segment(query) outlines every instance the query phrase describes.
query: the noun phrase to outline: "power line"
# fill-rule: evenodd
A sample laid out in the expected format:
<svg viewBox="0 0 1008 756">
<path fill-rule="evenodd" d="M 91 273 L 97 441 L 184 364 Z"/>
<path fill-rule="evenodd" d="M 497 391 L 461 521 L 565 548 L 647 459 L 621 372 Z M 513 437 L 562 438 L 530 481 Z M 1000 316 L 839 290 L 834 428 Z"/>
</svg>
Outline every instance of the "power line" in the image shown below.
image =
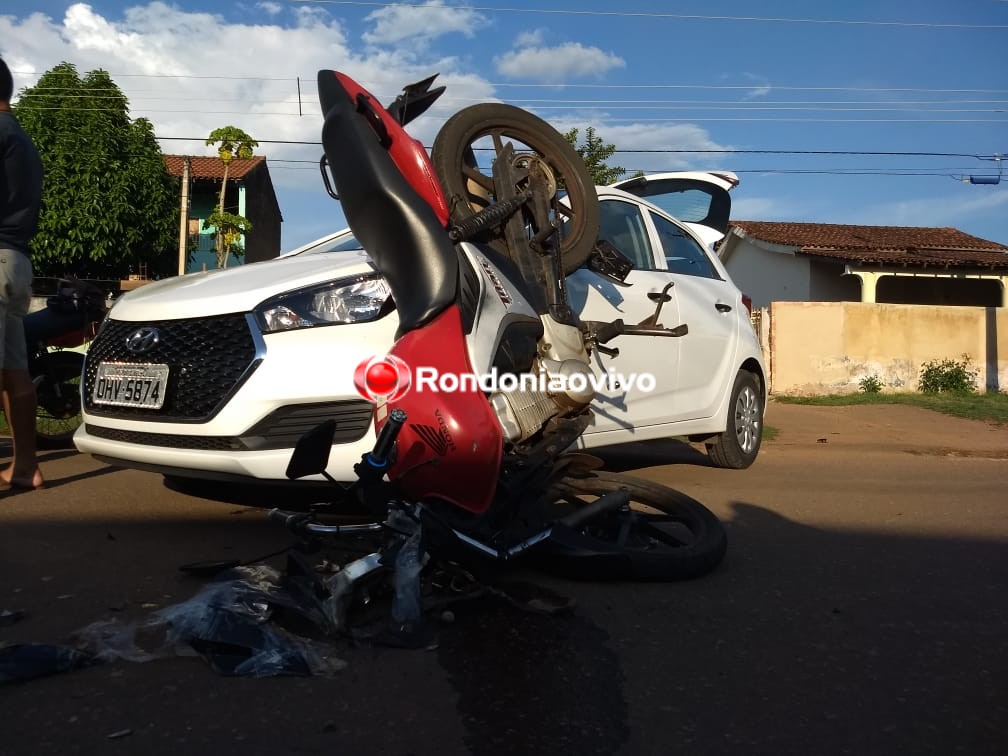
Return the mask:
<svg viewBox="0 0 1008 756">
<path fill-rule="evenodd" d="M 1008 24 L 979 24 L 833 19 L 708 15 L 623 11 L 610 11 L 482 6 L 451 6 L 382 2 L 369 2 L 362 0 L 295 0 L 293 2 L 338 5 L 407 9 L 415 11 L 433 10 L 441 12 L 446 10 L 557 15 L 592 16 L 701 21 L 721 21 L 775 23 L 790 23 L 925 28 L 980 29 L 1008 29 Z"/>
<path fill-rule="evenodd" d="M 1002 155 L 955 152 L 899 151 L 819 150 L 798 150 L 767 148 L 730 148 L 708 149 L 701 148 L 623 149 L 616 148 L 615 153 L 634 154 L 751 154 L 774 155 L 792 155 L 890 157 L 951 157 L 971 158 L 982 160 L 994 160 Z M 256 139 L 261 144 L 284 144 L 322 147 L 321 141 L 311 141 Z M 157 139 L 168 141 L 191 141 L 206 142 L 204 137 L 190 137 L 162 136 Z M 489 151 L 494 148 L 475 148 L 479 151 Z"/>
<path fill-rule="evenodd" d="M 985 123 L 1008 123 L 1008 118 L 957 118 L 953 119 L 933 118 L 812 118 L 790 117 L 695 117 L 691 115 L 678 118 L 606 118 L 607 123 L 661 123 L 680 124 L 686 121 L 693 123 L 704 122 L 788 122 L 811 123 L 917 123 L 960 123 L 964 124 Z M 315 113 L 299 113 L 279 111 L 217 110 L 180 110 L 144 109 L 142 117 L 151 114 L 190 114 L 195 113 L 206 115 L 283 116 L 304 117 L 319 114 Z M 106 108 L 77 108 L 74 112 L 119 112 L 114 109 Z M 35 108 L 41 111 L 58 111 L 63 109 L 57 106 Z M 989 112 L 994 113 L 1007 112 L 1000 110 L 961 112 Z M 937 110 L 921 112 L 959 112 Z"/>
<path fill-rule="evenodd" d="M 538 108 L 575 105 L 590 106 L 631 106 L 645 108 L 649 106 L 679 105 L 731 105 L 741 107 L 762 107 L 774 105 L 793 106 L 830 105 L 871 105 L 875 106 L 898 105 L 927 105 L 1008 104 L 1008 99 L 952 99 L 904 100 L 900 99 L 844 100 L 769 100 L 763 99 L 739 100 L 655 99 L 604 99 L 600 98 L 582 99 L 538 98 L 520 97 L 512 101 L 535 104 Z M 227 99 L 219 97 L 203 97 L 183 96 L 169 93 L 155 94 L 141 91 L 141 97 L 135 94 L 128 96 L 119 91 L 115 94 L 101 95 L 95 93 L 109 90 L 92 90 L 86 94 L 53 94 L 49 93 L 80 92 L 80 87 L 36 87 L 21 96 L 22 103 L 29 98 L 57 98 L 62 101 L 73 100 L 87 100 L 120 102 L 126 99 L 130 102 L 172 100 L 183 100 L 187 102 L 205 102 L 263 104 L 295 104 L 294 95 L 278 100 L 255 99 Z M 434 108 L 449 104 L 484 102 L 483 98 L 445 96 L 440 98 Z"/>
<path fill-rule="evenodd" d="M 748 91 L 766 89 L 773 91 L 872 92 L 1008 94 L 1008 89 L 968 88 L 884 87 L 799 86 L 749 83 L 745 84 L 629 84 L 576 83 L 492 82 L 487 81 L 486 86 L 497 88 L 564 89 L 664 89 L 739 90 Z M 217 79 L 229 81 L 276 81 L 294 83 L 300 80 L 313 80 L 315 76 L 269 78 L 252 76 L 225 76 L 221 75 L 205 76 L 182 74 L 141 74 L 115 73 L 108 76 L 119 78 Z M 396 95 L 401 89 L 401 79 L 385 79 L 374 77 L 373 82 L 392 82 Z M 77 91 L 77 88 L 43 87 L 42 90 L 66 90 Z M 34 75 L 36 71 L 13 71 L 20 75 Z M 97 91 L 112 91 L 107 88 Z"/>
</svg>

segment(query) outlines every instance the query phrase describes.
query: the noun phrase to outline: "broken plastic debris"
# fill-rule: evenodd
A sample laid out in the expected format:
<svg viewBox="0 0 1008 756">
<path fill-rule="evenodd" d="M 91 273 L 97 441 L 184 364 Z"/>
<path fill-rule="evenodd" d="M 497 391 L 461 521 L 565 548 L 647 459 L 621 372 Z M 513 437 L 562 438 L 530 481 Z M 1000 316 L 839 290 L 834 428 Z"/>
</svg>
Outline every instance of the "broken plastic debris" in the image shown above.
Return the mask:
<svg viewBox="0 0 1008 756">
<path fill-rule="evenodd" d="M 25 643 L 0 647 L 0 683 L 20 682 L 94 665 L 100 662 L 94 655 L 68 646 L 47 644 Z"/>
<path fill-rule="evenodd" d="M 237 568 L 204 587 L 197 595 L 181 603 L 161 608 L 139 622 L 125 624 L 114 619 L 92 623 L 76 633 L 76 637 L 102 661 L 118 659 L 141 662 L 172 656 L 198 654 L 204 657 L 214 670 L 223 675 L 263 677 L 285 675 L 309 676 L 331 674 L 346 665 L 342 662 L 328 657 L 316 643 L 287 630 L 272 620 L 280 616 L 324 629 L 329 627 L 319 602 L 310 591 L 300 589 L 268 566 Z"/>
</svg>

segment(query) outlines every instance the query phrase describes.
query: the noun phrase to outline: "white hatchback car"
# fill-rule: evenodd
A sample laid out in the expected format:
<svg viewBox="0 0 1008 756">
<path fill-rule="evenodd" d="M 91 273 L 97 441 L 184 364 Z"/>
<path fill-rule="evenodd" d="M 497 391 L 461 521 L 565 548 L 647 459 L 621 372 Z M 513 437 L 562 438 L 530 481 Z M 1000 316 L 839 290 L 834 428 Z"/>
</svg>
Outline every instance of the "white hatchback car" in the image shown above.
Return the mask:
<svg viewBox="0 0 1008 756">
<path fill-rule="evenodd" d="M 117 300 L 87 356 L 82 384 L 83 423 L 73 438 L 78 449 L 114 465 L 151 470 L 179 478 L 281 481 L 297 438 L 326 419 L 337 419 L 337 435 L 327 472 L 338 480 L 353 480 L 352 467 L 373 444 L 372 406 L 354 387 L 355 366 L 391 348 L 398 322 L 387 288 L 350 232 L 344 230 L 271 261 L 163 280 L 135 290 Z M 593 354 L 597 370 L 625 376 L 647 372 L 656 376 L 654 391 L 616 389 L 600 393 L 593 404 L 596 420 L 579 442 L 584 448 L 682 435 L 706 443 L 713 464 L 729 468 L 749 467 L 759 451 L 766 394 L 765 369 L 746 303 L 712 249 L 726 231 L 730 206 L 728 191 L 738 182 L 734 174 L 697 172 L 648 176 L 600 188 L 601 234 L 635 264 L 622 287 L 584 267 L 568 277 L 569 303 L 585 320 L 638 322 L 653 314 L 664 293 L 661 321 L 667 326 L 687 323 L 688 335 L 674 339 L 623 335 L 612 342 L 619 355 Z M 281 301 L 317 301 L 321 296 L 330 304 L 325 319 L 284 330 L 270 330 L 266 314 Z"/>
</svg>

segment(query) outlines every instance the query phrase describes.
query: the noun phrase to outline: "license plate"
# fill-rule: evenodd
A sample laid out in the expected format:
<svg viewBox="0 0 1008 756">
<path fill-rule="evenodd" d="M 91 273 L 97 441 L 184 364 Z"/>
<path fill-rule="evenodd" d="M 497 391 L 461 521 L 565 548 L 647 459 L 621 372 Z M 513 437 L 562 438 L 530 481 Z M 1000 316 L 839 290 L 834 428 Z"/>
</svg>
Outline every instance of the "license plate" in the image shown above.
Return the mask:
<svg viewBox="0 0 1008 756">
<path fill-rule="evenodd" d="M 103 363 L 99 364 L 92 395 L 93 401 L 98 404 L 155 409 L 163 407 L 170 366 L 163 364 Z"/>
</svg>

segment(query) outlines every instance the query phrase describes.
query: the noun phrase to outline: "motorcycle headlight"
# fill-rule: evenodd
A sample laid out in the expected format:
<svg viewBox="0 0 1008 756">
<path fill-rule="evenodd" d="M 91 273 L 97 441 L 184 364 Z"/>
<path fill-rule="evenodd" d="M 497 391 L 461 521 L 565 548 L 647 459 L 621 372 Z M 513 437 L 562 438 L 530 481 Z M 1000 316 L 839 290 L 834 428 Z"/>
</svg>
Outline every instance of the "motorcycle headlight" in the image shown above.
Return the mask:
<svg viewBox="0 0 1008 756">
<path fill-rule="evenodd" d="M 384 279 L 374 276 L 349 280 L 345 279 L 312 286 L 282 294 L 265 301 L 256 308 L 254 314 L 261 329 L 267 333 L 327 325 L 357 323 L 371 321 L 383 314 L 391 293 Z"/>
</svg>

